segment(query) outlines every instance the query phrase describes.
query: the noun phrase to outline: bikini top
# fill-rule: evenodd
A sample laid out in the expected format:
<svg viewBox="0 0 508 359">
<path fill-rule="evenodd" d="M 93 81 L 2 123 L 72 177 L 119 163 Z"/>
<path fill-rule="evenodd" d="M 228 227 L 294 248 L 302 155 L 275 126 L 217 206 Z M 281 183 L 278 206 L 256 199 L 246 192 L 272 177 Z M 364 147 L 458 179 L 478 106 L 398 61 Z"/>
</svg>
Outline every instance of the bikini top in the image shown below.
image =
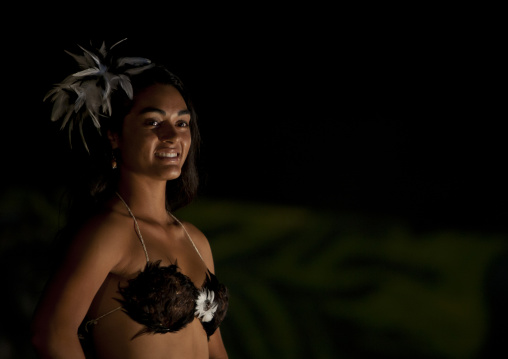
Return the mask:
<svg viewBox="0 0 508 359">
<path fill-rule="evenodd" d="M 121 306 L 89 322 L 96 324 L 97 320 L 117 310 L 121 309 L 133 320 L 144 326 L 133 338 L 143 334 L 176 332 L 182 329 L 197 317 L 200 321 L 206 333 L 208 338 L 216 331 L 226 314 L 228 306 L 228 292 L 226 287 L 218 281 L 215 275 L 208 270 L 204 282 L 200 288 L 196 287 L 189 277 L 181 273 L 177 263 L 166 266 L 160 265 L 160 261 L 151 262 L 136 219 L 129 207 L 117 192 L 118 197 L 122 200 L 134 221 L 135 227 L 146 257 L 146 266 L 136 277 L 128 281 L 126 286 L 119 286 L 119 292 L 123 299 L 116 299 Z M 183 229 L 187 237 L 202 260 L 201 255 L 182 223 L 170 213 L 173 218 Z"/>
</svg>

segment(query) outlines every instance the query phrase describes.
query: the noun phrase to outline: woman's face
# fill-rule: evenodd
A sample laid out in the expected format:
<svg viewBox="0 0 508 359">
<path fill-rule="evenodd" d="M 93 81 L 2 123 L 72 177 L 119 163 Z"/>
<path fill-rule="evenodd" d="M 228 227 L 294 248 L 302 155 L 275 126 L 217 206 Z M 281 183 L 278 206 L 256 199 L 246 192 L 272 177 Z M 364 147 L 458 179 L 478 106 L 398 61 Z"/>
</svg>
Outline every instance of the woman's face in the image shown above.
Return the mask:
<svg viewBox="0 0 508 359">
<path fill-rule="evenodd" d="M 191 117 L 184 100 L 176 88 L 169 85 L 155 84 L 143 90 L 135 96 L 132 109 L 124 119 L 121 135 L 117 134 L 110 135 L 111 144 L 113 148 L 119 148 L 122 160 L 121 165 L 121 170 L 166 181 L 180 177 L 182 167 L 188 154 L 191 143 L 190 121 Z"/>
</svg>

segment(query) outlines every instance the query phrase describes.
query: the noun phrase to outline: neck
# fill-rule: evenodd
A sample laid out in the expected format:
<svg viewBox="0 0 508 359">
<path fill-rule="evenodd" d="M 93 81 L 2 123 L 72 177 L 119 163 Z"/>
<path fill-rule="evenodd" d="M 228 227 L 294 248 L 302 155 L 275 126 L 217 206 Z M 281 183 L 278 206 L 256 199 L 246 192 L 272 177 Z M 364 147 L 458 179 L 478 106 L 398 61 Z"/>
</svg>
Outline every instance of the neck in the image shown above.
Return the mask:
<svg viewBox="0 0 508 359">
<path fill-rule="evenodd" d="M 127 204 L 135 216 L 147 220 L 158 221 L 162 222 L 167 221 L 168 215 L 166 208 L 166 181 L 151 181 L 141 180 L 131 176 L 126 179 L 121 179 L 118 188 L 118 193 Z"/>
</svg>

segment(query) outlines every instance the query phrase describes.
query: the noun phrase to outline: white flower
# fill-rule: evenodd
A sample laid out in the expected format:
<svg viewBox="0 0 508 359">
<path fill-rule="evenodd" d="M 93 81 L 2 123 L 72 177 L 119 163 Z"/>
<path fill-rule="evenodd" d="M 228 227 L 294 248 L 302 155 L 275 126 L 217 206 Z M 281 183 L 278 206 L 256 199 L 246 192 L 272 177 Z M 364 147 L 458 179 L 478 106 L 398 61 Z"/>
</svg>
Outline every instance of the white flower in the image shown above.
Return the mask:
<svg viewBox="0 0 508 359">
<path fill-rule="evenodd" d="M 214 299 L 215 293 L 206 289 L 200 289 L 198 297 L 196 301 L 195 314 L 202 322 L 207 322 L 211 321 L 218 306 L 218 304 L 214 303 Z"/>
</svg>

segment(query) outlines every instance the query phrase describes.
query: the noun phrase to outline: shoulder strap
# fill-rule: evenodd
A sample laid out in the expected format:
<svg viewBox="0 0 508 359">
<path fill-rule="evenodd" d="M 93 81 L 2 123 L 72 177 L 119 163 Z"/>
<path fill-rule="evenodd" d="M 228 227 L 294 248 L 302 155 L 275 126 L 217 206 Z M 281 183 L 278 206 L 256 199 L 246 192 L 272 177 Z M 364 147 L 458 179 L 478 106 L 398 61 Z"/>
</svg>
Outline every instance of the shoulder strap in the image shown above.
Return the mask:
<svg viewBox="0 0 508 359">
<path fill-rule="evenodd" d="M 149 258 L 147 250 L 143 239 L 140 231 L 139 226 L 135 217 L 127 204 L 117 191 L 116 194 L 120 199 L 123 202 L 132 218 L 133 218 L 136 230 L 138 237 L 139 238 L 143 248 L 145 255 L 146 260 L 147 264 L 149 262 Z"/>
<path fill-rule="evenodd" d="M 129 213 L 133 219 L 135 224 L 136 231 L 142 245 L 143 249 L 145 253 L 146 261 L 149 262 L 149 258 L 145 244 L 139 228 L 139 226 L 135 217 L 127 204 L 117 191 L 116 194 L 124 204 L 126 207 Z M 192 239 L 185 227 L 178 218 L 175 217 L 172 213 L 168 212 L 168 213 L 183 229 L 186 235 L 186 236 L 189 240 L 197 253 L 205 265 L 207 265 L 206 264 L 204 260 Z"/>
<path fill-rule="evenodd" d="M 187 231 L 185 227 L 172 213 L 168 212 L 173 219 L 182 227 L 187 237 L 193 246 L 199 256 L 205 265 L 206 267 L 206 264 L 203 259 L 199 251 L 193 241 L 191 237 Z"/>
</svg>

